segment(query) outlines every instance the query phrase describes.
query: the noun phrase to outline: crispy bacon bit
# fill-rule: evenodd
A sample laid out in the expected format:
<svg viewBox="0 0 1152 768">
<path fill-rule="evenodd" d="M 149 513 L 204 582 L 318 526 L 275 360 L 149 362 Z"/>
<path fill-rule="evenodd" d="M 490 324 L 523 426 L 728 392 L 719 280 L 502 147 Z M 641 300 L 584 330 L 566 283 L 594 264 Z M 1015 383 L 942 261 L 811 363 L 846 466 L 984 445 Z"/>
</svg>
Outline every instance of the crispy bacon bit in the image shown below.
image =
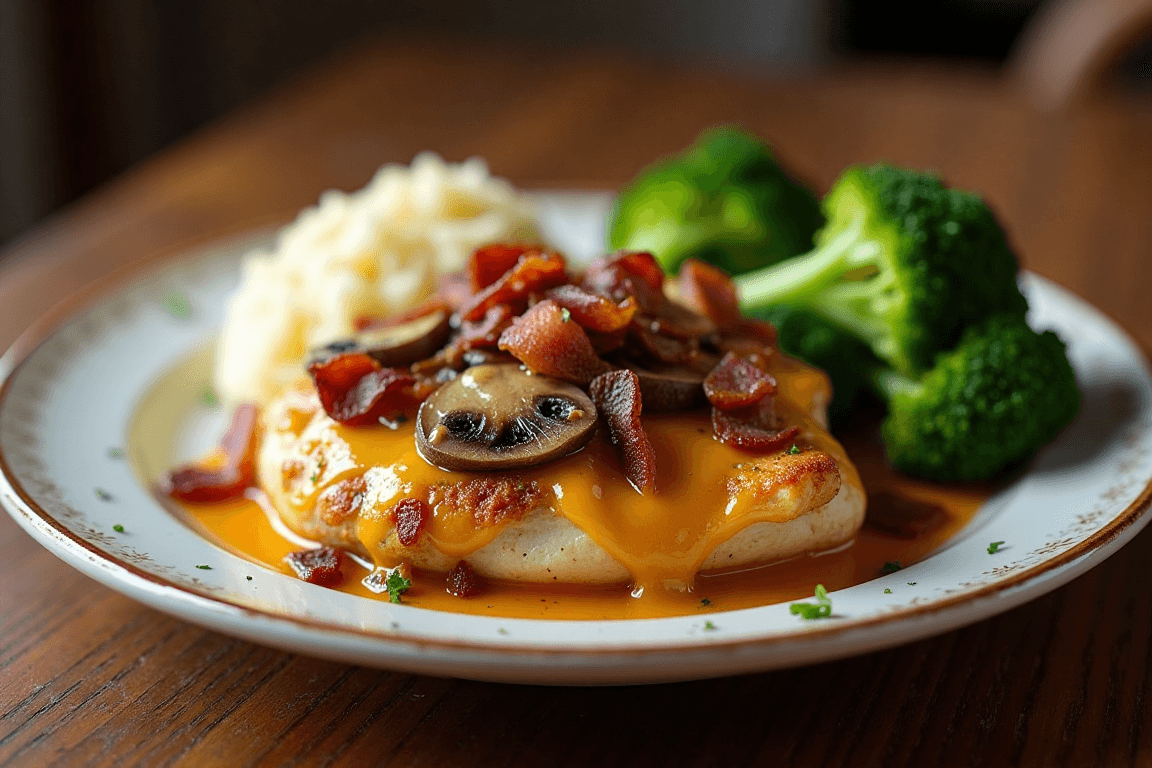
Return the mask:
<svg viewBox="0 0 1152 768">
<path fill-rule="evenodd" d="M 669 337 L 658 332 L 659 324 L 650 318 L 642 317 L 633 319 L 628 328 L 628 338 L 631 350 L 642 358 L 646 358 L 668 365 L 678 365 L 690 363 L 700 348 L 695 341 Z"/>
<path fill-rule="evenodd" d="M 390 511 L 394 520 L 397 537 L 401 545 L 409 547 L 417 543 L 419 537 L 427 522 L 429 515 L 428 505 L 422 500 L 417 498 L 403 498 Z"/>
<path fill-rule="evenodd" d="M 518 520 L 541 505 L 544 495 L 536 481 L 525 481 L 519 476 L 499 475 L 471 479 L 449 484 L 431 486 L 429 490 L 429 505 L 433 508 L 445 507 L 443 512 L 448 515 L 463 513 L 471 515 L 477 526 L 486 527 L 496 525 L 506 520 Z"/>
<path fill-rule="evenodd" d="M 636 301 L 630 296 L 625 297 L 617 303 L 601 295 L 591 293 L 574 285 L 566 284 L 549 290 L 546 295 L 562 308 L 570 311 L 571 318 L 589 331 L 610 334 L 625 329 L 637 309 Z"/>
<path fill-rule="evenodd" d="M 655 451 L 640 421 L 642 406 L 639 380 L 634 372 L 626 370 L 617 370 L 600 375 L 590 383 L 589 393 L 600 414 L 605 418 L 612 442 L 616 445 L 627 479 L 641 493 L 654 491 L 656 479 Z"/>
<path fill-rule="evenodd" d="M 216 468 L 210 468 L 194 464 L 184 466 L 171 471 L 161 482 L 160 488 L 163 493 L 181 501 L 196 503 L 207 503 L 224 501 L 242 496 L 247 488 L 254 484 L 255 460 L 257 441 L 258 408 L 254 405 L 240 405 L 234 412 L 230 427 L 220 443 L 219 451 L 225 458 L 223 465 Z"/>
<path fill-rule="evenodd" d="M 449 593 L 458 598 L 467 598 L 475 596 L 481 592 L 483 587 L 483 581 L 480 577 L 465 560 L 460 560 L 454 568 L 446 576 L 446 588 Z"/>
<path fill-rule="evenodd" d="M 343 554 L 341 550 L 326 546 L 318 548 L 296 551 L 289 554 L 284 559 L 300 579 L 310 583 L 328 587 L 333 587 L 339 584 L 343 578 L 341 567 L 343 560 Z"/>
<path fill-rule="evenodd" d="M 688 307 L 716 322 L 719 327 L 726 330 L 737 327 L 742 319 L 735 285 L 729 276 L 721 270 L 697 259 L 691 258 L 684 262 L 680 271 L 680 282 L 681 296 Z"/>
<path fill-rule="evenodd" d="M 491 307 L 503 303 L 525 306 L 531 294 L 544 292 L 548 289 L 568 282 L 564 258 L 559 253 L 531 250 L 521 255 L 515 265 L 488 287 L 471 297 L 458 311 L 462 320 L 473 321 L 481 319 Z"/>
<path fill-rule="evenodd" d="M 599 358 L 584 330 L 550 298 L 538 303 L 514 321 L 499 338 L 499 348 L 509 352 L 536 373 L 561 379 L 586 386 L 594 377 L 611 369 L 609 365 Z"/>
<path fill-rule="evenodd" d="M 504 330 L 510 326 L 519 312 L 508 304 L 498 304 L 489 308 L 480 320 L 472 321 L 464 321 L 461 325 L 459 333 L 450 346 L 454 354 L 461 354 L 467 350 L 486 348 L 495 349 Z"/>
<path fill-rule="evenodd" d="M 317 499 L 317 507 L 320 519 L 329 525 L 339 525 L 358 512 L 367 488 L 367 479 L 362 475 L 343 480 L 324 490 Z"/>
<path fill-rule="evenodd" d="M 753 453 L 766 453 L 784 449 L 794 442 L 800 431 L 797 426 L 783 428 L 768 426 L 774 419 L 765 418 L 760 408 L 754 406 L 742 411 L 726 412 L 714 407 L 712 413 L 713 435 L 718 441 L 736 448 Z"/>
<path fill-rule="evenodd" d="M 650 252 L 621 252 L 593 261 L 583 276 L 582 285 L 586 290 L 619 300 L 632 295 L 643 312 L 655 314 L 664 306 L 666 300 L 663 292 L 664 274 L 662 267 Z"/>
<path fill-rule="evenodd" d="M 777 383 L 771 375 L 747 360 L 729 352 L 707 376 L 703 384 L 705 393 L 712 405 L 721 410 L 730 411 L 754 405 L 764 398 L 773 396 L 777 390 Z"/>
<path fill-rule="evenodd" d="M 516 265 L 520 257 L 529 251 L 544 251 L 541 246 L 524 245 L 492 244 L 476 250 L 469 260 L 466 269 L 472 292 L 478 293 L 494 283 Z"/>
<path fill-rule="evenodd" d="M 311 364 L 309 369 L 325 412 L 333 419 L 343 424 L 357 426 L 378 423 L 381 418 L 390 421 L 413 412 L 420 403 L 412 390 L 416 380 L 406 371 L 383 367 L 367 354 L 349 353 Z"/>
</svg>

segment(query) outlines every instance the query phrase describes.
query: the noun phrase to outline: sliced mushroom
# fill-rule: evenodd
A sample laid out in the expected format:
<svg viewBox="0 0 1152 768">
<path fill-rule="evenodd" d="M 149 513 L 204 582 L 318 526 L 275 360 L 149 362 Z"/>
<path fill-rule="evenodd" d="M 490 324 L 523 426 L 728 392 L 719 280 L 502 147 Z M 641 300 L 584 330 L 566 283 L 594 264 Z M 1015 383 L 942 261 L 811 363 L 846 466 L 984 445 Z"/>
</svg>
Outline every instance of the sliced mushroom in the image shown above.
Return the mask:
<svg viewBox="0 0 1152 768">
<path fill-rule="evenodd" d="M 313 350 L 308 364 L 323 361 L 337 355 L 352 352 L 361 352 L 374 358 L 385 367 L 402 367 L 431 356 L 443 346 L 451 331 L 449 312 L 444 309 L 438 309 L 430 313 L 399 324 L 367 330 L 356 334 L 351 338 L 337 341 Z"/>
<path fill-rule="evenodd" d="M 522 468 L 542 464 L 569 454 L 583 447 L 593 437 L 597 416 L 595 405 L 582 389 L 565 382 L 529 372 L 516 365 L 494 364 L 470 367 L 430 396 L 421 406 L 416 423 L 416 444 L 422 456 L 431 463 L 449 470 L 484 471 Z"/>
<path fill-rule="evenodd" d="M 686 366 L 672 366 L 654 370 L 643 368 L 633 363 L 628 363 L 624 366 L 636 373 L 645 410 L 649 412 L 672 412 L 690 409 L 704 404 L 706 399 L 703 387 L 704 375 Z"/>
</svg>

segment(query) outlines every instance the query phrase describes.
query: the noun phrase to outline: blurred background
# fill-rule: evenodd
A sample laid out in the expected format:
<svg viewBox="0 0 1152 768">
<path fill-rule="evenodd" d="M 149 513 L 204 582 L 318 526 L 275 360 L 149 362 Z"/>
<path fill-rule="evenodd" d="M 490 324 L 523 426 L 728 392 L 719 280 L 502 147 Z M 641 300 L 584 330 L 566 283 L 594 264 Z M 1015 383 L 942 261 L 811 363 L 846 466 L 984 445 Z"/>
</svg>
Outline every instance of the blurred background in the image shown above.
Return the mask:
<svg viewBox="0 0 1152 768">
<path fill-rule="evenodd" d="M 404 37 L 433 35 L 486 40 L 512 47 L 530 39 L 535 55 L 550 48 L 585 47 L 620 55 L 761 73 L 837 66 L 874 58 L 917 57 L 956 67 L 1002 68 L 1044 4 L 1035 0 L 809 0 L 715 0 L 706 4 L 684 0 L 586 0 L 580 3 L 552 4 L 526 0 L 450 0 L 438 3 L 362 0 L 188 0 L 176 4 L 149 0 L 0 0 L 0 246 L 105 180 L 341 49 Z M 1147 89 L 1152 82 L 1152 47 L 1147 43 L 1134 45 L 1111 74 L 1125 88 Z"/>
</svg>

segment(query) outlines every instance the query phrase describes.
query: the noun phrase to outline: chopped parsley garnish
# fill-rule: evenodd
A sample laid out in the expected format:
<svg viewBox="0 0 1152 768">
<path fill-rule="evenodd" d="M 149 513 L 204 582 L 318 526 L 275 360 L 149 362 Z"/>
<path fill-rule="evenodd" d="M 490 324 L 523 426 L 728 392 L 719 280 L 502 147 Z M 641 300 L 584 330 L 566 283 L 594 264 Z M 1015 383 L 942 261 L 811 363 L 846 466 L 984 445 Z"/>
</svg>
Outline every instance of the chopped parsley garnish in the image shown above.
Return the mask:
<svg viewBox="0 0 1152 768">
<path fill-rule="evenodd" d="M 312 484 L 316 484 L 318 477 L 319 476 L 315 473 L 314 473 L 310 476 L 310 480 Z"/>
<path fill-rule="evenodd" d="M 702 598 L 700 602 L 702 607 L 703 606 L 705 607 L 710 605 L 711 603 L 710 599 L 706 598 Z"/>
<path fill-rule="evenodd" d="M 114 459 L 123 459 L 125 455 L 124 451 L 120 448 L 116 447 L 112 447 L 107 450 L 107 454 L 109 458 Z"/>
<path fill-rule="evenodd" d="M 192 313 L 192 307 L 190 302 L 184 294 L 177 292 L 172 292 L 166 296 L 163 302 L 164 309 L 177 319 L 187 319 L 191 317 Z"/>
<path fill-rule="evenodd" d="M 503 628 L 498 628 L 498 634 L 503 635 L 507 635 L 509 634 L 507 630 Z"/>
<path fill-rule="evenodd" d="M 890 588 L 885 588 L 884 590 L 884 594 L 892 594 L 892 592 Z"/>
<path fill-rule="evenodd" d="M 96 496 L 102 501 L 109 502 L 113 500 L 113 496 L 108 492 L 101 488 L 96 488 L 95 491 Z"/>
<path fill-rule="evenodd" d="M 897 559 L 896 561 L 886 561 L 881 570 L 881 574 L 889 574 L 901 570 L 903 567 Z"/>
<path fill-rule="evenodd" d="M 246 580 L 251 581 L 253 580 L 253 577 L 251 575 L 247 575 L 249 576 L 246 576 Z"/>
<path fill-rule="evenodd" d="M 126 531 L 122 524 L 113 524 L 113 530 L 118 533 L 122 533 Z"/>
<path fill-rule="evenodd" d="M 201 399 L 204 404 L 210 407 L 214 407 L 219 405 L 219 400 L 212 386 L 210 385 L 206 385 L 201 395 Z"/>
<path fill-rule="evenodd" d="M 211 570 L 211 566 L 204 564 L 199 564 L 195 566 L 197 569 L 206 570 Z"/>
<path fill-rule="evenodd" d="M 561 311 L 562 321 L 566 323 L 570 321 L 571 315 L 570 311 L 566 308 L 562 308 Z"/>
<path fill-rule="evenodd" d="M 916 585 L 918 583 L 916 582 L 907 582 L 907 585 L 912 586 Z"/>
<path fill-rule="evenodd" d="M 410 588 L 412 583 L 411 579 L 404 577 L 399 570 L 392 570 L 389 574 L 385 582 L 385 586 L 388 592 L 390 602 L 398 604 L 401 603 L 401 595 Z"/>
<path fill-rule="evenodd" d="M 793 444 L 787 452 L 791 455 L 795 455 L 801 452 L 797 445 Z"/>
<path fill-rule="evenodd" d="M 704 627 L 705 631 L 712 631 L 716 629 L 716 627 L 713 622 L 709 620 L 705 622 Z"/>
<path fill-rule="evenodd" d="M 987 549 L 988 554 L 993 554 L 999 551 L 1002 545 L 1006 543 L 1003 541 L 996 541 L 990 543 Z"/>
<path fill-rule="evenodd" d="M 790 605 L 790 612 L 794 615 L 799 615 L 806 620 L 825 618 L 831 617 L 831 601 L 823 584 L 817 584 L 815 588 L 815 603 L 794 603 Z"/>
</svg>

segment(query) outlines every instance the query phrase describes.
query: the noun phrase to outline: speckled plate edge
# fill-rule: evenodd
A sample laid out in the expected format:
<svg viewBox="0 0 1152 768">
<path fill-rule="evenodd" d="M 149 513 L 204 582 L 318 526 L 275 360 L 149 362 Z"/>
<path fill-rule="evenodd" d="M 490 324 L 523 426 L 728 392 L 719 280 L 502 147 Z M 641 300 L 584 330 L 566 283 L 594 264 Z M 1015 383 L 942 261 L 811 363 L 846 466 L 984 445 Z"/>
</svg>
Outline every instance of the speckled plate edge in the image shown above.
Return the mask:
<svg viewBox="0 0 1152 768">
<path fill-rule="evenodd" d="M 345 661 L 426 673 L 515 682 L 605 684 L 687 679 L 780 667 L 843 657 L 926 637 L 999 613 L 1060 586 L 1109 556 L 1144 527 L 1152 494 L 1148 433 L 1152 425 L 1147 362 L 1125 334 L 1083 302 L 1044 280 L 1029 275 L 1025 286 L 1035 295 L 1055 295 L 1071 331 L 1088 316 L 1131 353 L 1140 399 L 1120 440 L 1128 450 L 1115 459 L 1130 466 L 1123 482 L 1107 489 L 1073 529 L 1060 531 L 1048 542 L 990 566 L 983 579 L 931 598 L 910 598 L 885 610 L 858 616 L 849 610 L 831 621 L 782 624 L 779 610 L 767 618 L 763 631 L 687 633 L 677 637 L 663 636 L 659 624 L 674 625 L 672 620 L 629 622 L 652 634 L 649 642 L 608 637 L 599 643 L 572 644 L 563 638 L 526 640 L 516 629 L 522 622 L 562 626 L 553 622 L 468 617 L 485 631 L 452 638 L 422 636 L 410 612 L 433 613 L 409 607 L 391 607 L 387 624 L 352 626 L 236 600 L 209 579 L 127 553 L 109 531 L 77 522 L 86 520 L 83 504 L 99 506 L 91 499 L 77 505 L 53 491 L 51 478 L 28 475 L 37 458 L 16 473 L 10 461 L 12 444 L 36 440 L 32 430 L 38 417 L 10 395 L 18 373 L 57 334 L 92 320 L 93 312 L 118 313 L 116 303 L 132 293 L 151 292 L 150 302 L 175 278 L 180 283 L 189 270 L 216 270 L 252 242 L 232 241 L 171 265 L 150 276 L 124 284 L 123 275 L 102 282 L 56 308 L 26 333 L 0 361 L 4 382 L 0 395 L 0 500 L 23 528 L 65 561 L 104 584 L 156 608 L 209 627 L 264 644 Z M 604 198 L 566 195 L 550 199 L 556 215 L 571 213 L 573 201 L 592 217 Z M 708 614 L 718 624 L 755 619 L 764 609 Z M 930 572 L 931 558 L 902 573 L 901 579 Z M 838 611 L 855 587 L 834 594 Z M 508 635 L 496 635 L 492 622 L 512 628 Z M 62 520 L 61 508 L 75 513 L 72 520 Z M 886 584 L 882 579 L 867 583 L 878 591 Z M 204 338 L 195 328 L 188 338 Z"/>
</svg>

